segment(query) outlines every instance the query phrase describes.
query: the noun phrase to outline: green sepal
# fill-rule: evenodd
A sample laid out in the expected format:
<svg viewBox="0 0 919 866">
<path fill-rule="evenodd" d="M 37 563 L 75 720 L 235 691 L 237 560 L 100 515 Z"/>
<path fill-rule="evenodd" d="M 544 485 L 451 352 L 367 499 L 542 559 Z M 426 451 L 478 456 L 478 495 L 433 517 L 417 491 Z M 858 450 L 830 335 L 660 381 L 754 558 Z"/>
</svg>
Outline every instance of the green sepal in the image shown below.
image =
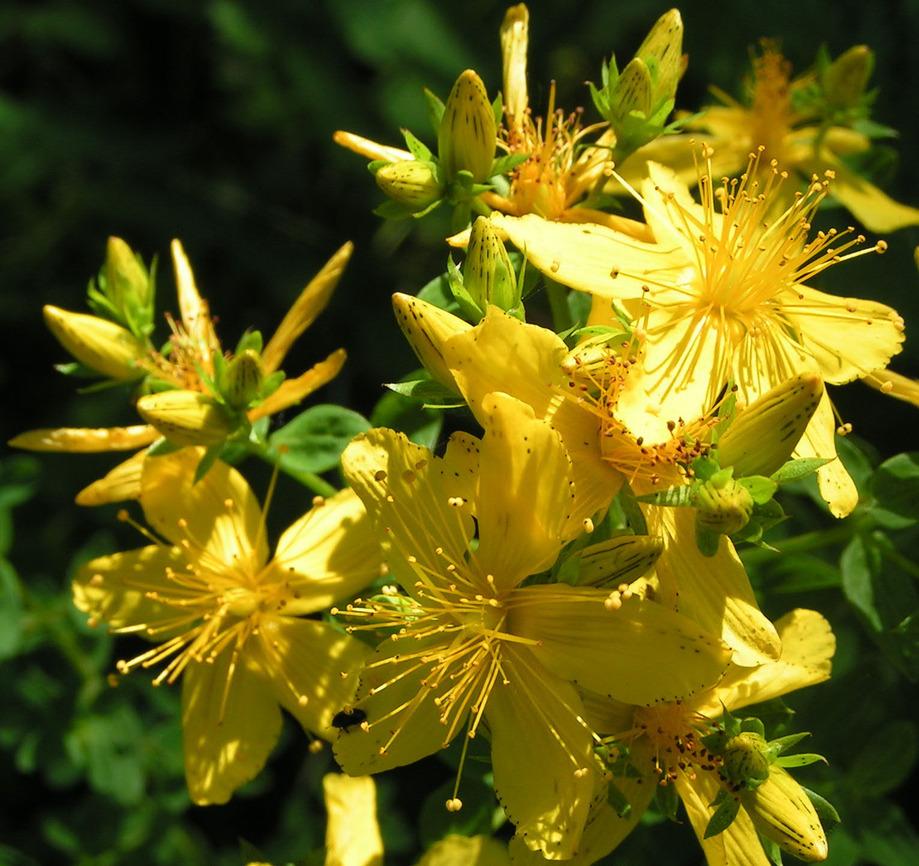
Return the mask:
<svg viewBox="0 0 919 866">
<path fill-rule="evenodd" d="M 442 409 L 463 407 L 465 402 L 457 402 L 455 393 L 447 388 L 430 379 L 420 379 L 406 382 L 384 383 L 384 387 L 401 395 L 423 403 L 423 408 L 436 408 Z"/>
<path fill-rule="evenodd" d="M 490 177 L 500 176 L 507 174 L 519 165 L 525 162 L 529 159 L 529 154 L 523 154 L 518 153 L 514 154 L 507 154 L 495 159 L 492 165 Z"/>
<path fill-rule="evenodd" d="M 244 333 L 238 342 L 233 355 L 238 355 L 247 350 L 253 350 L 257 353 L 261 354 L 263 347 L 263 338 L 261 332 L 257 330 L 251 330 Z"/>
<path fill-rule="evenodd" d="M 612 780 L 607 783 L 607 802 L 616 813 L 619 818 L 626 818 L 631 814 L 632 808 L 631 804 L 624 794 Z"/>
<path fill-rule="evenodd" d="M 759 505 L 763 505 L 770 501 L 778 488 L 778 484 L 772 479 L 762 476 L 748 476 L 737 480 L 738 483 L 748 491 L 754 502 Z"/>
<path fill-rule="evenodd" d="M 427 105 L 429 118 L 435 135 L 438 133 L 445 108 L 445 104 L 435 93 L 425 86 L 423 92 Z"/>
<path fill-rule="evenodd" d="M 823 466 L 831 462 L 833 458 L 799 458 L 788 461 L 769 477 L 778 484 L 786 483 L 802 479 L 814 473 Z"/>
<path fill-rule="evenodd" d="M 98 379 L 100 374 L 96 371 L 78 362 L 77 361 L 54 364 L 53 366 L 56 371 L 66 376 L 75 378 L 86 379 Z"/>
<path fill-rule="evenodd" d="M 408 149 L 416 159 L 427 162 L 437 163 L 437 160 L 433 152 L 407 128 L 403 128 L 401 131 Z"/>
<path fill-rule="evenodd" d="M 822 823 L 827 824 L 839 824 L 842 820 L 836 808 L 827 800 L 817 793 L 807 788 L 802 786 L 805 793 L 811 801 Z"/>
<path fill-rule="evenodd" d="M 155 441 L 148 449 L 147 456 L 151 457 L 164 456 L 176 452 L 182 447 L 163 437 Z"/>
<path fill-rule="evenodd" d="M 207 474 L 217 460 L 221 453 L 223 447 L 223 443 L 218 443 L 207 448 L 204 454 L 195 469 L 193 483 L 196 484 Z"/>
<path fill-rule="evenodd" d="M 716 808 L 705 829 L 703 838 L 708 839 L 725 831 L 734 821 L 740 809 L 740 801 L 722 789 L 711 805 Z"/>
<path fill-rule="evenodd" d="M 681 800 L 674 784 L 656 785 L 654 800 L 657 807 L 661 814 L 672 822 L 678 822 L 679 809 Z"/>
<path fill-rule="evenodd" d="M 778 758 L 773 762 L 777 765 L 784 768 L 792 768 L 806 766 L 815 763 L 822 762 L 827 765 L 829 763 L 825 757 L 815 753 L 801 753 Z"/>
</svg>

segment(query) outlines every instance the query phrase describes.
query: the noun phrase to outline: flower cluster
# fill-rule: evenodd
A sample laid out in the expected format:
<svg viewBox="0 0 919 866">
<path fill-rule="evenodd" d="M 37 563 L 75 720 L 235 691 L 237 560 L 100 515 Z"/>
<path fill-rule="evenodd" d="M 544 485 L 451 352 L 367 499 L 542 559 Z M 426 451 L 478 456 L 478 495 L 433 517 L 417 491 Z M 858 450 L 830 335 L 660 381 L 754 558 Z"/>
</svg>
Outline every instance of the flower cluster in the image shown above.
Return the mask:
<svg viewBox="0 0 919 866">
<path fill-rule="evenodd" d="M 332 749 L 344 773 L 362 777 L 412 763 L 459 742 L 461 757 L 447 811 L 463 809 L 463 766 L 474 741 L 487 740 L 495 794 L 515 833 L 507 851 L 486 839 L 475 844 L 497 862 L 591 864 L 615 849 L 654 801 L 683 805 L 710 866 L 775 863 L 778 848 L 810 862 L 829 855 L 821 817 L 830 808 L 787 773 L 819 756 L 789 754 L 798 734 L 769 739 L 755 706 L 829 679 L 836 640 L 825 616 L 798 608 L 773 621 L 762 611 L 737 547 L 759 544 L 786 515 L 775 497 L 782 486 L 815 475 L 820 497 L 839 519 L 854 511 L 859 493 L 837 454 L 838 423 L 828 388 L 860 379 L 915 400 L 914 385 L 886 369 L 905 338 L 902 318 L 882 302 L 833 295 L 815 287 L 836 264 L 887 249 L 851 227 L 817 229 L 820 205 L 833 196 L 871 230 L 915 223 L 915 211 L 895 203 L 844 164 L 842 146 L 869 148 L 866 49 L 855 49 L 798 80 L 771 44 L 756 56 L 749 98 L 670 122 L 684 66 L 680 12 L 667 11 L 621 70 L 612 57 L 591 91 L 599 120 L 556 109 L 552 87 L 545 117 L 534 116 L 527 90 L 528 10 L 519 3 L 500 26 L 504 90 L 493 103 L 475 71 L 462 72 L 445 102 L 428 93 L 437 140 L 432 148 L 408 132 L 404 150 L 338 131 L 336 141 L 369 158 L 387 218 L 420 218 L 445 203 L 451 210 L 450 246 L 466 258 L 448 263 L 443 297 L 394 295 L 395 318 L 425 369 L 418 379 L 392 386 L 408 399 L 466 410 L 472 430 L 453 433 L 441 453 L 388 428 L 366 429 L 340 448 L 343 489 L 285 459 L 290 442 L 307 449 L 295 422 L 270 434 L 268 417 L 298 403 L 337 374 L 346 358 L 341 349 L 294 379 L 279 369 L 289 348 L 326 305 L 352 249 L 347 243 L 308 285 L 269 341 L 250 331 L 225 352 L 180 244 L 172 242 L 179 310 L 163 346 L 154 344 L 154 272 L 120 240 L 111 239 L 104 268 L 88 293 L 93 315 L 46 307 L 47 325 L 75 360 L 65 371 L 128 386 L 143 424 L 123 428 L 36 430 L 12 442 L 36 450 L 140 450 L 76 497 L 84 506 L 137 500 L 145 523 L 119 512 L 150 544 L 88 561 L 72 581 L 75 604 L 94 624 L 153 644 L 129 647 L 116 672 L 154 668 L 153 685 L 181 682 L 185 764 L 190 797 L 199 804 L 224 802 L 261 770 L 279 734 L 282 708 Z M 318 494 L 269 552 L 265 514 L 236 464 L 248 455 L 263 458 Z"/>
</svg>

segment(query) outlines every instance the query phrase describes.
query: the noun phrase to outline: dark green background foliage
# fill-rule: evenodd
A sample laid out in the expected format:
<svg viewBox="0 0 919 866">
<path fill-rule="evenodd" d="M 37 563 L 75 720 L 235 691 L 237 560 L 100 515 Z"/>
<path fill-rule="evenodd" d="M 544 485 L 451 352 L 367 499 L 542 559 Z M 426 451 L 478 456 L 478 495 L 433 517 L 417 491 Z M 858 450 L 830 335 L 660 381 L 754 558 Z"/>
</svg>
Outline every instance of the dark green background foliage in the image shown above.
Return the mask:
<svg viewBox="0 0 919 866">
<path fill-rule="evenodd" d="M 342 344 L 351 356 L 344 373 L 319 396 L 370 416 L 383 381 L 396 381 L 415 365 L 392 320 L 388 297 L 393 290 L 413 292 L 444 268 L 443 222 L 381 224 L 369 211 L 381 200 L 360 159 L 332 145 L 333 129 L 349 129 L 396 144 L 403 124 L 429 140 L 422 84 L 445 96 L 459 71 L 473 65 L 495 94 L 501 83 L 497 31 L 505 5 L 489 0 L 437 4 L 431 0 L 210 0 L 7 0 L 0 7 L 0 194 L 3 204 L 0 268 L 2 438 L 33 426 L 130 424 L 132 415 L 119 391 L 81 397 L 50 365 L 66 358 L 40 322 L 43 302 L 81 310 L 86 282 L 99 266 L 108 234 L 119 234 L 147 257 L 160 253 L 159 308 L 176 309 L 167 254 L 169 238 L 181 237 L 228 345 L 249 325 L 270 332 L 302 285 L 346 238 L 358 248 L 330 309 L 294 350 L 286 367 L 295 373 Z M 301 861 L 322 844 L 324 823 L 319 784 L 330 755 L 308 756 L 305 738 L 290 724 L 267 771 L 226 807 L 192 809 L 183 790 L 175 689 L 152 690 L 141 672 L 109 688 L 112 660 L 131 650 L 86 627 L 69 602 L 69 574 L 91 555 L 141 543 L 114 519 L 114 508 L 78 511 L 71 496 L 114 463 L 110 456 L 24 456 L 0 453 L 0 866 L 43 864 L 241 864 L 255 845 L 275 862 Z M 796 537 L 780 556 L 756 550 L 747 557 L 766 610 L 774 617 L 797 605 L 824 610 L 837 630 L 839 648 L 833 682 L 789 699 L 795 729 L 815 732 L 809 749 L 827 754 L 830 766 L 806 768 L 798 777 L 836 802 L 845 822 L 831 837 L 832 865 L 913 866 L 919 859 L 917 837 L 900 806 L 917 754 L 915 683 L 919 678 L 918 571 L 914 558 L 919 497 L 916 461 L 898 457 L 872 478 L 873 465 L 915 447 L 915 410 L 856 384 L 833 392 L 843 415 L 872 446 L 845 452 L 858 473 L 866 502 L 849 522 L 832 524 L 805 485 L 786 502 L 798 519 L 775 536 L 831 528 L 829 534 Z M 714 4 L 697 0 L 682 5 L 690 63 L 677 104 L 696 109 L 709 82 L 735 93 L 758 37 L 777 36 L 798 70 L 807 67 L 821 41 L 835 54 L 856 42 L 868 42 L 878 54 L 876 119 L 899 128 L 901 162 L 880 165 L 882 182 L 901 200 L 919 204 L 915 91 L 919 83 L 919 2 L 789 3 L 771 0 Z M 550 78 L 558 79 L 561 106 L 585 104 L 584 80 L 598 77 L 601 57 L 633 51 L 665 4 L 596 2 L 531 5 L 531 98 L 541 108 Z M 416 827 L 422 814 L 424 844 L 446 831 L 446 816 L 425 800 L 452 772 L 443 760 L 431 759 L 380 784 L 389 864 L 413 861 L 419 847 Z M 919 231 L 893 235 L 885 258 L 866 257 L 828 273 L 821 288 L 890 302 L 919 329 L 913 250 Z M 701 858 L 685 825 L 644 826 L 616 855 L 616 864 L 697 864 Z M 469 771 L 462 830 L 488 829 L 492 802 Z M 284 478 L 271 520 L 280 527 L 308 506 L 303 490 Z M 919 344 L 914 336 L 894 366 L 919 376 Z M 777 730 L 787 721 L 783 707 L 769 708 Z M 848 216 L 828 209 L 826 219 L 845 226 Z"/>
</svg>

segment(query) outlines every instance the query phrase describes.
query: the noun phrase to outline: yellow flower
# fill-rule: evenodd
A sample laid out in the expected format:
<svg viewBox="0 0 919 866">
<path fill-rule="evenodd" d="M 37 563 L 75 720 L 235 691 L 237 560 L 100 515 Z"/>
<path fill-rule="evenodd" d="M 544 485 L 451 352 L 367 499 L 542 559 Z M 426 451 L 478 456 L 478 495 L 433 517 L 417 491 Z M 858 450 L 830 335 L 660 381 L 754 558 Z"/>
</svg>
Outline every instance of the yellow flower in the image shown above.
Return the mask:
<svg viewBox="0 0 919 866">
<path fill-rule="evenodd" d="M 331 772 L 323 777 L 323 791 L 327 814 L 325 866 L 381 866 L 383 859 L 383 845 L 377 820 L 375 783 L 371 777 L 351 777 Z"/>
<path fill-rule="evenodd" d="M 756 156 L 740 182 L 715 183 L 705 149 L 706 169 L 700 176 L 701 206 L 670 170 L 652 163 L 640 197 L 656 243 L 647 243 L 601 226 L 566 226 L 528 218 L 494 217 L 497 226 L 534 264 L 558 282 L 594 294 L 598 321 L 612 318 L 608 300 L 618 299 L 632 316 L 635 332 L 642 344 L 641 376 L 630 377 L 617 406 L 622 420 L 634 433 L 654 442 L 665 437 L 668 424 L 703 416 L 713 408 L 724 387 L 733 382 L 742 401 L 749 403 L 796 373 L 817 372 L 827 383 L 840 384 L 881 370 L 901 348 L 904 323 L 894 310 L 878 302 L 830 296 L 806 285 L 834 263 L 887 247 L 883 242 L 861 251 L 850 250 L 865 240 L 850 230 L 821 232 L 809 241 L 810 220 L 827 193 L 828 182 L 814 179 L 807 192 L 778 214 L 772 208 L 786 177 L 773 164 L 764 182 L 756 180 Z M 829 397 L 824 397 L 798 449 L 799 456 L 835 457 L 834 419 Z M 836 516 L 848 514 L 857 502 L 856 488 L 838 460 L 818 471 L 821 492 Z"/>
<path fill-rule="evenodd" d="M 642 694 L 649 703 L 692 691 L 718 679 L 728 657 L 727 649 L 684 617 L 648 600 L 601 589 L 555 584 L 522 585 L 527 577 L 554 564 L 568 531 L 573 493 L 570 461 L 557 433 L 528 407 L 506 395 L 496 393 L 483 401 L 486 433 L 481 443 L 466 434 L 455 435 L 442 459 L 390 430 L 374 430 L 355 439 L 342 456 L 345 472 L 386 542 L 387 564 L 405 594 L 390 586 L 380 597 L 355 601 L 346 611 L 363 628 L 394 627 L 367 664 L 355 702 L 362 723 L 343 733 L 335 745 L 335 754 L 346 773 L 372 773 L 407 764 L 440 750 L 457 735 L 475 738 L 484 720 L 490 730 L 496 794 L 529 846 L 553 860 L 571 857 L 578 845 L 595 781 L 591 730 L 581 722 L 581 704 L 572 682 L 589 683 L 602 694 Z M 458 786 L 447 808 L 459 809 Z"/>
<path fill-rule="evenodd" d="M 189 262 L 179 240 L 172 241 L 172 250 L 180 314 L 178 322 L 167 316 L 171 331 L 168 351 L 162 352 L 149 348 L 135 356 L 138 343 L 129 332 L 101 318 L 45 307 L 46 319 L 57 337 L 78 359 L 113 377 L 127 378 L 130 371 L 156 379 L 169 390 L 141 397 L 136 407 L 147 424 L 98 429 L 76 428 L 37 429 L 15 436 L 8 444 L 28 450 L 81 453 L 140 449 L 164 435 L 179 445 L 217 444 L 233 431 L 234 419 L 213 398 L 212 388 L 203 377 L 214 377 L 216 355 L 224 356 L 208 307 L 199 294 Z M 233 363 L 249 357 L 226 360 L 231 385 L 239 384 L 247 374 L 261 381 L 278 370 L 291 346 L 326 307 L 354 247 L 348 242 L 337 251 L 298 297 L 257 359 L 256 368 Z M 346 355 L 340 348 L 299 376 L 285 381 L 264 400 L 252 400 L 252 385 L 236 389 L 249 397 L 239 404 L 249 423 L 297 404 L 335 377 L 343 366 Z M 137 466 L 133 457 L 128 463 L 115 468 L 112 478 L 100 479 L 77 496 L 78 503 L 95 505 L 137 497 L 139 488 L 126 486 L 125 480 Z"/>
<path fill-rule="evenodd" d="M 621 819 L 604 798 L 592 811 L 588 842 L 570 866 L 586 866 L 614 849 L 634 826 L 660 784 L 675 784 L 710 866 L 769 866 L 756 832 L 769 828 L 766 834 L 802 860 L 823 860 L 827 855 L 826 839 L 812 805 L 798 784 L 781 767 L 770 767 L 769 781 L 742 796 L 739 814 L 725 831 L 706 840 L 704 836 L 717 794 L 727 786 L 719 760 L 706 749 L 701 739 L 714 730 L 725 709 L 732 713 L 753 704 L 763 702 L 829 679 L 835 640 L 828 622 L 816 611 L 798 609 L 781 618 L 776 625 L 783 641 L 781 659 L 753 669 L 732 665 L 720 683 L 684 701 L 637 707 L 584 695 L 586 717 L 593 727 L 629 747 L 629 761 L 636 772 L 613 779 L 633 806 L 628 816 Z"/>
<path fill-rule="evenodd" d="M 116 665 L 119 673 L 166 664 L 152 682 L 171 684 L 183 676 L 183 724 L 186 775 L 192 799 L 200 804 L 226 802 L 236 789 L 259 773 L 281 730 L 280 704 L 308 730 L 330 739 L 332 716 L 354 695 L 357 669 L 367 655 L 362 645 L 328 623 L 308 617 L 371 582 L 379 574 L 379 551 L 360 500 L 347 490 L 317 505 L 282 534 L 273 559 L 268 556 L 264 517 L 252 491 L 237 471 L 218 461 L 201 481 L 193 481 L 199 450 L 186 449 L 147 460 L 143 464 L 140 501 L 149 524 L 164 540 L 139 549 L 98 558 L 81 567 L 73 583 L 74 602 L 94 623 L 105 622 L 113 633 L 138 635 L 157 645 Z"/>
<path fill-rule="evenodd" d="M 442 310 L 429 317 L 429 305 L 418 299 L 396 294 L 393 302 L 400 320 L 410 315 L 417 328 L 406 333 L 425 346 L 428 354 L 440 359 L 478 420 L 485 425 L 485 401 L 490 392 L 503 391 L 528 405 L 538 418 L 547 419 L 562 438 L 571 457 L 575 496 L 571 510 L 575 527 L 608 506 L 626 478 L 638 494 L 681 482 L 681 467 L 702 453 L 711 421 L 697 420 L 673 428 L 659 444 L 647 443 L 631 432 L 615 415 L 618 390 L 634 366 L 627 357 L 621 361 L 608 355 L 600 370 L 582 369 L 577 352 L 570 353 L 561 339 L 544 328 L 524 323 L 492 307 L 479 325 L 450 328 Z M 707 630 L 718 635 L 734 650 L 735 663 L 754 665 L 777 658 L 780 647 L 772 623 L 759 611 L 750 582 L 729 538 L 723 538 L 715 557 L 703 557 L 695 543 L 694 515 L 691 509 L 645 506 L 650 532 L 663 538 L 664 551 L 656 566 L 663 598 Z M 809 389 L 820 388 L 819 380 L 809 378 Z M 436 328 L 423 326 L 429 321 L 438 323 Z"/>
<path fill-rule="evenodd" d="M 698 120 L 691 121 L 688 125 L 709 135 L 703 137 L 716 151 L 715 175 L 735 175 L 746 169 L 749 153 L 763 146 L 768 160 L 775 159 L 795 175 L 802 185 L 808 184 L 812 175 L 832 170 L 836 177 L 829 193 L 870 231 L 887 232 L 919 223 L 919 210 L 897 202 L 846 166 L 843 157 L 867 151 L 872 144 L 868 137 L 852 128 L 836 125 L 821 127 L 806 113 L 793 108 L 793 93 L 808 83 L 807 77 L 792 80 L 790 63 L 769 43 L 765 43 L 762 53 L 754 59 L 754 77 L 749 104 L 742 104 L 718 89 L 714 91 L 724 104 L 708 107 Z M 644 173 L 644 165 L 649 160 L 682 166 L 687 180 L 694 178 L 692 154 L 693 140 L 700 138 L 697 132 L 692 135 L 669 136 L 656 141 L 638 151 L 624 168 L 625 175 L 636 182 Z M 798 185 L 791 184 L 784 191 L 790 200 Z"/>
</svg>

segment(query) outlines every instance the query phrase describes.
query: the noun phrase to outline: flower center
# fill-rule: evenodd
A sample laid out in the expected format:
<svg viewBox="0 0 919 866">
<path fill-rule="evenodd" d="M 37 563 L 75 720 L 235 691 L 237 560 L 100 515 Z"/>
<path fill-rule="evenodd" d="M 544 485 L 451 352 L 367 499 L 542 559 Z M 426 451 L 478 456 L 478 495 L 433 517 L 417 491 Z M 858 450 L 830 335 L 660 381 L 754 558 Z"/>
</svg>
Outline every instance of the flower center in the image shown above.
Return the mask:
<svg viewBox="0 0 919 866">
<path fill-rule="evenodd" d="M 662 784 L 676 779 L 680 773 L 694 774 L 697 769 L 708 771 L 716 770 L 722 760 L 714 755 L 701 743 L 701 737 L 709 732 L 707 721 L 689 711 L 680 702 L 675 702 L 636 709 L 634 714 L 632 736 L 644 736 L 653 748 L 655 769 L 662 778 Z"/>
</svg>

